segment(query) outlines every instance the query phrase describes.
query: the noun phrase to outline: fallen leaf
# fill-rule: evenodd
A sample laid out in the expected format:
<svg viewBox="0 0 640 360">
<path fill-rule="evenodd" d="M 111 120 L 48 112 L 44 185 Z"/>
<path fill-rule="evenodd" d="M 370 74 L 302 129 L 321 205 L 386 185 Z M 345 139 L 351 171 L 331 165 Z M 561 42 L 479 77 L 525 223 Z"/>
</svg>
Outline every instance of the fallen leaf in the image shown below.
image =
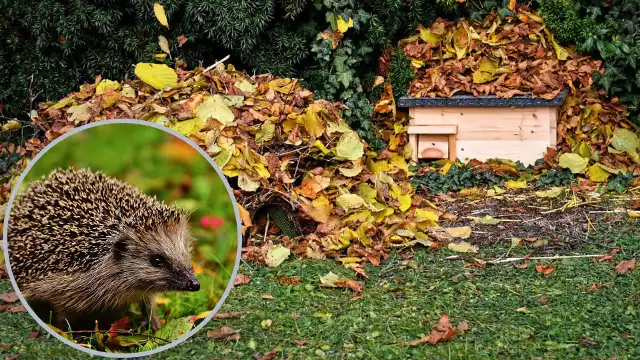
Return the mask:
<svg viewBox="0 0 640 360">
<path fill-rule="evenodd" d="M 340 138 L 336 147 L 336 157 L 340 159 L 351 160 L 356 160 L 361 158 L 364 154 L 364 147 L 359 136 L 353 131 L 346 131 Z"/>
<path fill-rule="evenodd" d="M 279 244 L 273 246 L 268 249 L 265 261 L 268 266 L 273 268 L 279 266 L 282 262 L 288 258 L 291 253 L 290 249 L 286 248 Z"/>
<path fill-rule="evenodd" d="M 478 249 L 478 247 L 471 244 L 467 242 L 461 242 L 457 243 L 449 243 L 447 246 L 449 250 L 461 253 L 476 253 Z"/>
<path fill-rule="evenodd" d="M 413 346 L 423 343 L 427 342 L 431 344 L 435 344 L 439 342 L 445 342 L 450 340 L 454 338 L 458 335 L 458 330 L 455 328 L 453 326 L 449 320 L 448 316 L 445 312 L 440 318 L 439 322 L 429 336 L 426 336 L 414 341 L 409 342 L 408 345 Z"/>
<path fill-rule="evenodd" d="M 271 295 L 263 295 L 259 298 L 264 299 L 270 300 L 275 298 Z"/>
<path fill-rule="evenodd" d="M 15 313 L 26 312 L 26 308 L 23 306 L 13 306 L 15 307 L 11 307 L 6 311 L 10 313 Z"/>
<path fill-rule="evenodd" d="M 159 35 L 158 38 L 158 44 L 163 52 L 164 52 L 169 55 L 171 55 L 168 41 L 163 35 Z"/>
<path fill-rule="evenodd" d="M 136 76 L 145 83 L 157 90 L 162 90 L 166 88 L 172 88 L 177 86 L 177 73 L 165 64 L 141 63 L 136 64 L 135 72 Z"/>
<path fill-rule="evenodd" d="M 536 271 L 543 274 L 547 275 L 555 271 L 555 268 L 554 268 L 550 266 L 540 264 L 536 264 Z"/>
<path fill-rule="evenodd" d="M 447 228 L 443 229 L 451 236 L 457 238 L 465 239 L 469 238 L 472 232 L 472 231 L 471 227 L 467 226 L 462 226 L 464 227 L 459 227 Z"/>
<path fill-rule="evenodd" d="M 166 15 L 164 7 L 160 4 L 158 3 L 154 3 L 154 9 L 153 7 L 155 17 L 156 17 L 159 22 L 168 29 L 169 29 L 168 21 Z"/>
<path fill-rule="evenodd" d="M 178 46 L 179 48 L 183 46 L 188 40 L 187 36 L 181 35 L 176 38 L 176 39 L 178 42 Z"/>
<path fill-rule="evenodd" d="M 564 193 L 565 189 L 565 188 L 560 187 L 556 187 L 545 191 L 539 191 L 535 192 L 536 197 L 547 198 L 555 198 Z"/>
<path fill-rule="evenodd" d="M 241 313 L 237 312 L 233 312 L 231 313 L 220 313 L 214 314 L 213 319 L 226 319 L 239 318 L 241 315 Z"/>
<path fill-rule="evenodd" d="M 239 331 L 237 331 L 228 326 L 224 326 L 217 330 L 211 330 L 207 331 L 207 338 L 214 340 L 220 340 L 239 341 L 240 337 Z"/>
<path fill-rule="evenodd" d="M 6 303 L 12 303 L 18 301 L 19 299 L 16 293 L 14 292 L 12 292 L 10 293 L 1 294 L 0 296 L 0 300 L 4 301 Z"/>
<path fill-rule="evenodd" d="M 560 156 L 559 161 L 559 166 L 563 168 L 567 168 L 571 170 L 574 174 L 582 172 L 587 166 L 589 159 L 583 157 L 578 154 L 570 153 L 565 153 Z"/>
<path fill-rule="evenodd" d="M 517 311 L 515 312 L 521 312 L 526 313 L 528 310 L 526 306 L 524 306 L 515 310 Z"/>
<path fill-rule="evenodd" d="M 615 272 L 621 274 L 629 273 L 633 271 L 636 267 L 636 258 L 629 260 L 624 260 L 617 264 L 614 269 Z"/>
<path fill-rule="evenodd" d="M 242 274 L 237 274 L 235 279 L 234 282 L 234 286 L 244 285 L 250 283 L 252 279 L 250 276 Z"/>
</svg>

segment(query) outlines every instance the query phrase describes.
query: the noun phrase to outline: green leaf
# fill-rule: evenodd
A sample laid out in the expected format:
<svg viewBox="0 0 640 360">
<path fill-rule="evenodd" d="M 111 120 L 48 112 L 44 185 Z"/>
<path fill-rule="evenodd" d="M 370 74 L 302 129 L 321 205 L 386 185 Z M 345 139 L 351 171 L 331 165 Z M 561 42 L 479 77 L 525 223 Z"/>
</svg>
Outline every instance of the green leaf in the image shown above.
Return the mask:
<svg viewBox="0 0 640 360">
<path fill-rule="evenodd" d="M 611 140 L 611 144 L 616 150 L 631 153 L 635 153 L 640 145 L 640 140 L 638 137 L 638 135 L 627 129 L 621 128 L 616 128 L 613 133 L 613 136 Z"/>
<path fill-rule="evenodd" d="M 341 159 L 352 160 L 356 160 L 361 158 L 364 154 L 364 147 L 359 136 L 353 131 L 348 131 L 343 134 L 339 140 L 335 150 L 337 158 Z"/>
<path fill-rule="evenodd" d="M 559 166 L 563 168 L 567 168 L 571 170 L 571 172 L 575 174 L 581 172 L 587 167 L 589 160 L 588 158 L 584 158 L 578 154 L 570 153 L 564 153 L 559 158 Z"/>
<path fill-rule="evenodd" d="M 160 338 L 166 340 L 170 343 L 187 334 L 193 328 L 194 324 L 189 316 L 168 321 L 165 325 L 154 334 L 155 338 Z M 141 350 L 145 351 L 151 350 L 168 343 L 157 339 L 151 338 Z"/>
<path fill-rule="evenodd" d="M 261 143 L 266 141 L 270 141 L 273 137 L 275 132 L 275 125 L 268 119 L 266 119 L 256 134 L 256 135 L 255 139 L 257 143 Z"/>
</svg>

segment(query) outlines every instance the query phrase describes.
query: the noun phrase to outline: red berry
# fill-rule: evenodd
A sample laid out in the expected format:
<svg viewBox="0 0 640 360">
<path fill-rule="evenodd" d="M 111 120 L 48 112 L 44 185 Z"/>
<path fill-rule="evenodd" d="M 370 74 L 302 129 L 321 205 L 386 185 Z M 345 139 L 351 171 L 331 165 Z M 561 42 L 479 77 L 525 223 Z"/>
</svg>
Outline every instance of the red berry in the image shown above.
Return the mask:
<svg viewBox="0 0 640 360">
<path fill-rule="evenodd" d="M 222 226 L 224 222 L 222 218 L 217 216 L 205 215 L 200 220 L 200 227 L 205 228 L 216 229 Z"/>
</svg>

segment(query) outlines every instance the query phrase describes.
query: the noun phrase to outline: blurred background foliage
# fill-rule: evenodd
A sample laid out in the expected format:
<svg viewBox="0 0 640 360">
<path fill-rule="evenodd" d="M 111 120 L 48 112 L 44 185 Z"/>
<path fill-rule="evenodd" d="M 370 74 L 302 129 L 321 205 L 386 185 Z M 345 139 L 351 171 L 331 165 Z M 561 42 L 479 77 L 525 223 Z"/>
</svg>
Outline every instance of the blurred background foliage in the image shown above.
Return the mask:
<svg viewBox="0 0 640 360">
<path fill-rule="evenodd" d="M 65 139 L 42 155 L 28 173 L 21 185 L 21 190 L 58 168 L 88 168 L 125 181 L 146 193 L 170 204 L 174 204 L 194 212 L 191 218 L 192 234 L 195 240 L 193 261 L 202 289 L 196 293 L 171 293 L 159 300 L 161 318 L 167 320 L 212 310 L 224 292 L 231 278 L 236 259 L 238 235 L 234 208 L 224 183 L 215 170 L 205 158 L 191 146 L 180 139 L 162 130 L 143 125 L 118 123 L 99 126 L 86 129 Z"/>
</svg>

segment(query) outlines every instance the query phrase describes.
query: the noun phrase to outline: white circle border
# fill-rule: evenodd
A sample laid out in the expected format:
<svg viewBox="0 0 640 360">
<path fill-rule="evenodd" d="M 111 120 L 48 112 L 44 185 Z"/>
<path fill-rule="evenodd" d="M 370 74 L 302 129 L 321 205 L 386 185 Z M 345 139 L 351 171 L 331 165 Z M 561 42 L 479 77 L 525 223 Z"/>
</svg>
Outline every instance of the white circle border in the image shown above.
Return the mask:
<svg viewBox="0 0 640 360">
<path fill-rule="evenodd" d="M 6 268 L 7 273 L 18 297 L 33 319 L 53 336 L 62 342 L 74 348 L 93 355 L 111 358 L 132 358 L 148 356 L 170 349 L 182 343 L 204 327 L 213 317 L 223 304 L 233 287 L 240 263 L 242 250 L 242 232 L 241 219 L 238 205 L 232 190 L 226 178 L 219 167 L 209 155 L 190 139 L 172 129 L 152 122 L 130 119 L 114 119 L 112 120 L 103 120 L 91 123 L 75 128 L 55 139 L 35 156 L 29 163 L 14 186 L 5 211 L 3 231 L 3 244 Z M 170 343 L 151 350 L 137 353 L 109 353 L 86 348 L 67 339 L 57 333 L 41 320 L 30 307 L 20 292 L 10 267 L 8 245 L 8 225 L 12 204 L 25 177 L 31 169 L 46 152 L 65 139 L 86 129 L 109 124 L 134 124 L 152 127 L 163 131 L 180 139 L 199 152 L 217 172 L 224 184 L 230 197 L 235 214 L 238 238 L 235 265 L 229 282 L 223 294 L 210 314 L 197 326 L 185 335 Z"/>
</svg>

